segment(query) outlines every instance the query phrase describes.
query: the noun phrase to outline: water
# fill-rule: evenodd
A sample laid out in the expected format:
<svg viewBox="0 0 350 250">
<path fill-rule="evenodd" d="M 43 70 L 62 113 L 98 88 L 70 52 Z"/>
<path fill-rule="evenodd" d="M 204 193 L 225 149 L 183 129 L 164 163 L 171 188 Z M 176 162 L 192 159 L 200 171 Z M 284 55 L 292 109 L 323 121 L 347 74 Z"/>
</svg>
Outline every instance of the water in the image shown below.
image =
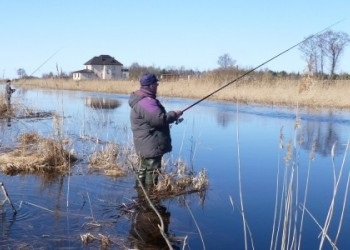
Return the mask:
<svg viewBox="0 0 350 250">
<path fill-rule="evenodd" d="M 293 178 L 294 190 L 298 188 L 298 192 L 293 192 L 290 222 L 292 234 L 296 217 L 296 237 L 299 237 L 303 201 L 306 187 L 308 188 L 306 206 L 312 215 L 305 213 L 301 237 L 301 249 L 316 249 L 320 243 L 320 230 L 315 220 L 323 227 L 331 203 L 335 178 L 342 174 L 338 186 L 334 212 L 328 234 L 333 241 L 340 224 L 342 228 L 337 242 L 338 249 L 345 249 L 350 225 L 349 208 L 346 203 L 342 224 L 340 221 L 350 163 L 346 158 L 342 173 L 341 168 L 350 133 L 350 113 L 325 110 L 313 111 L 307 109 L 268 107 L 256 105 L 237 105 L 233 103 L 205 101 L 185 112 L 183 123 L 172 125 L 173 151 L 164 157 L 174 159 L 181 158 L 196 171 L 206 169 L 209 179 L 209 186 L 204 198 L 194 194 L 174 199 L 162 200 L 158 205 L 165 220 L 169 235 L 177 237 L 187 237 L 188 249 L 203 249 L 202 239 L 207 249 L 244 249 L 244 234 L 241 207 L 243 203 L 245 219 L 248 225 L 247 242 L 250 250 L 253 241 L 255 249 L 270 249 L 274 218 L 276 192 L 280 203 L 284 177 Z M 121 204 L 128 204 L 138 195 L 134 187 L 135 180 L 132 175 L 118 178 L 109 177 L 88 170 L 88 156 L 102 146 L 95 141 L 130 144 L 132 138 L 130 134 L 128 96 L 122 95 L 46 90 L 19 90 L 13 95 L 13 102 L 40 111 L 57 113 L 64 118 L 60 132 L 70 139 L 68 147 L 74 150 L 80 160 L 74 167 L 70 176 L 66 175 L 49 177 L 41 175 L 26 175 L 8 176 L 0 173 L 0 181 L 4 184 L 17 211 L 15 216 L 7 203 L 2 207 L 0 248 L 56 248 L 78 249 L 101 247 L 101 235 L 109 236 L 111 248 L 123 249 L 137 245 L 144 249 L 148 246 L 153 249 L 158 247 L 133 241 L 134 232 L 152 231 L 155 236 L 158 231 L 149 227 L 158 220 L 146 207 L 129 214 Z M 52 117 L 43 118 L 0 120 L 0 151 L 7 150 L 13 146 L 21 133 L 35 131 L 47 136 L 56 134 Z M 192 104 L 195 100 L 160 98 L 167 110 L 182 109 Z M 88 104 L 99 99 L 115 101 L 100 109 Z M 96 238 L 86 245 L 81 241 L 81 236 L 88 233 Z M 280 250 L 282 230 L 280 226 L 276 244 Z M 289 146 L 296 149 L 291 155 L 291 160 L 286 161 Z M 154 240 L 159 248 L 164 245 L 157 235 Z M 331 249 L 327 240 L 324 245 L 326 249 Z M 334 146 L 334 168 L 331 153 Z M 308 186 L 305 180 L 310 169 Z M 310 160 L 314 151 L 314 160 Z M 281 219 L 288 218 L 282 214 Z"/>
</svg>

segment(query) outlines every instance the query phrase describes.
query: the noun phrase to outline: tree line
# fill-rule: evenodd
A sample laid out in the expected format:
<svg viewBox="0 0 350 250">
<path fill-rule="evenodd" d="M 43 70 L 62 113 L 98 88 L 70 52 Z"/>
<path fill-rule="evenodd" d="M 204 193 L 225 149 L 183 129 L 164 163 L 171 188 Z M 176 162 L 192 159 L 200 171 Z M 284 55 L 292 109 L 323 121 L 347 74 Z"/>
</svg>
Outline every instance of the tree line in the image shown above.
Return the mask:
<svg viewBox="0 0 350 250">
<path fill-rule="evenodd" d="M 327 31 L 317 35 L 312 35 L 305 38 L 303 42 L 299 45 L 299 49 L 306 64 L 306 73 L 321 79 L 329 78 L 330 79 L 335 79 L 340 77 L 344 77 L 348 79 L 349 75 L 347 74 L 337 75 L 335 72 L 337 67 L 339 66 L 341 57 L 345 51 L 345 47 L 349 44 L 350 40 L 348 34 L 343 32 L 336 32 L 332 30 Z M 235 64 L 235 60 L 232 59 L 230 55 L 226 53 L 218 58 L 218 63 L 221 69 L 227 69 L 234 68 Z M 281 72 L 282 75 L 286 75 L 286 72 Z M 278 74 L 277 71 L 273 73 Z"/>
</svg>

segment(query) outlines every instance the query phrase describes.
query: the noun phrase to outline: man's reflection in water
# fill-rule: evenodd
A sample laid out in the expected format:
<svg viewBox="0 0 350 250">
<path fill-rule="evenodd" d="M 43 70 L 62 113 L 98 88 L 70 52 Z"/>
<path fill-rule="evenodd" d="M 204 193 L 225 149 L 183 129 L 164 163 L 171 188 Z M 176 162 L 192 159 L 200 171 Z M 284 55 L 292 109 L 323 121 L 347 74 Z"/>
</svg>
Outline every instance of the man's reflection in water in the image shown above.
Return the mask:
<svg viewBox="0 0 350 250">
<path fill-rule="evenodd" d="M 161 234 L 160 229 L 157 225 L 161 225 L 159 218 L 155 212 L 150 206 L 148 202 L 144 197 L 142 190 L 138 190 L 139 199 L 140 203 L 136 205 L 135 211 L 132 218 L 132 223 L 130 231 L 130 238 L 134 248 L 139 249 L 145 250 L 150 249 L 169 249 L 168 245 Z M 163 220 L 164 224 L 164 230 L 165 234 L 168 234 L 168 228 L 170 221 L 170 212 L 158 201 L 152 201 L 158 212 L 161 216 Z M 177 246 L 173 246 L 174 249 L 179 249 Z"/>
<path fill-rule="evenodd" d="M 10 127 L 11 127 L 11 117 L 8 117 L 7 120 L 7 126 Z"/>
</svg>

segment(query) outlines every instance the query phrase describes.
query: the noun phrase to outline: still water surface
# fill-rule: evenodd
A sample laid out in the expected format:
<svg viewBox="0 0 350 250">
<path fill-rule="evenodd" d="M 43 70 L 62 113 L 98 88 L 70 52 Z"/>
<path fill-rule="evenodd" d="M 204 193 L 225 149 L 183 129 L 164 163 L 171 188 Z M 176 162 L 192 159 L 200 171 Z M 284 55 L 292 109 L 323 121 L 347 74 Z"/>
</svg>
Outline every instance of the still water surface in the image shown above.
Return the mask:
<svg viewBox="0 0 350 250">
<path fill-rule="evenodd" d="M 244 234 L 241 208 L 244 207 L 244 216 L 249 227 L 247 234 L 248 249 L 270 249 L 273 231 L 276 194 L 278 198 L 277 212 L 281 203 L 281 195 L 288 188 L 282 189 L 285 178 L 291 178 L 293 172 L 293 190 L 300 190 L 292 195 L 291 224 L 290 235 L 296 230 L 296 237 L 300 238 L 300 223 L 308 170 L 309 176 L 306 206 L 315 220 L 307 213 L 303 216 L 303 226 L 301 236 L 301 249 L 317 249 L 320 243 L 320 229 L 314 220 L 323 226 L 331 203 L 335 180 L 342 173 L 338 186 L 334 212 L 328 234 L 334 240 L 340 224 L 341 230 L 336 243 L 339 249 L 346 249 L 350 227 L 349 205 L 344 208 L 342 223 L 340 221 L 349 170 L 349 161 L 345 159 L 344 170 L 340 170 L 350 134 L 350 113 L 325 110 L 315 111 L 241 104 L 205 101 L 185 112 L 183 122 L 172 126 L 173 150 L 166 158 L 181 158 L 196 171 L 206 169 L 209 179 L 209 186 L 204 199 L 196 194 L 160 202 L 160 210 L 166 221 L 169 236 L 187 237 L 188 249 L 211 249 L 244 249 Z M 14 215 L 10 206 L 2 207 L 0 215 L 1 234 L 0 248 L 27 248 L 76 249 L 100 247 L 100 241 L 96 240 L 84 246 L 79 236 L 87 233 L 109 236 L 114 250 L 136 247 L 131 239 L 136 231 L 150 231 L 149 222 L 145 228 L 134 222 L 148 217 L 148 211 L 139 211 L 137 218 L 121 211 L 120 205 L 129 203 L 136 195 L 133 176 L 113 178 L 96 173 L 90 173 L 87 168 L 89 155 L 99 147 L 94 140 L 131 144 L 128 96 L 120 95 L 65 91 L 39 90 L 23 90 L 19 89 L 13 97 L 13 103 L 47 112 L 54 112 L 64 117 L 62 131 L 71 141 L 70 147 L 81 160 L 73 167 L 71 175 L 51 178 L 34 175 L 0 176 L 18 213 Z M 47 136 L 54 134 L 55 130 L 52 118 L 24 119 L 0 120 L 0 150 L 4 150 L 14 144 L 20 134 L 35 131 Z M 195 101 L 192 100 L 160 98 L 167 110 L 184 109 Z M 120 106 L 101 109 L 91 106 L 91 99 L 119 100 Z M 274 236 L 278 230 L 277 250 L 281 248 L 282 227 L 275 226 Z M 289 146 L 295 149 L 291 154 L 291 160 L 286 162 Z M 277 214 L 276 223 L 289 216 Z M 329 242 L 324 242 L 325 249 L 330 249 Z M 334 150 L 334 162 L 332 162 L 332 146 Z M 294 229 L 293 220 L 299 221 Z"/>
</svg>

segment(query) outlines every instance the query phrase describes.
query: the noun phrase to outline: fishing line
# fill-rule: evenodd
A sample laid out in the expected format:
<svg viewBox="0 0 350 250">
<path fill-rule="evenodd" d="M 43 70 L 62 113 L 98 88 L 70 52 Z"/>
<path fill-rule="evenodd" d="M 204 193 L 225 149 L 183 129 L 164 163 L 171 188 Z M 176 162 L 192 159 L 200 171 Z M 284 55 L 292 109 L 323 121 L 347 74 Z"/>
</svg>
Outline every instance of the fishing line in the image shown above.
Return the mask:
<svg viewBox="0 0 350 250">
<path fill-rule="evenodd" d="M 336 22 L 310 36 L 309 36 L 296 44 L 283 51 L 269 59 L 265 61 L 259 65 L 243 74 L 214 91 L 206 96 L 200 99 L 189 106 L 182 110 L 183 113 L 194 106 L 203 101 L 235 82 L 236 82 L 252 72 L 266 64 L 282 55 L 296 47 L 308 40 L 320 34 L 341 22 L 346 19 L 342 19 L 342 20 Z"/>
<path fill-rule="evenodd" d="M 40 65 L 27 77 L 19 79 L 20 80 L 16 83 L 19 83 L 24 84 L 26 81 L 28 79 L 41 68 L 52 58 L 59 52 L 64 48 L 62 47 L 57 50 L 51 55 Z M 12 119 L 16 119 L 16 117 L 9 116 L 8 118 Z M 16 120 L 20 121 L 19 119 Z"/>
<path fill-rule="evenodd" d="M 64 48 L 62 47 L 55 52 L 49 57 L 39 66 L 28 76 L 31 76 L 35 73 L 43 66 L 53 57 Z"/>
</svg>

